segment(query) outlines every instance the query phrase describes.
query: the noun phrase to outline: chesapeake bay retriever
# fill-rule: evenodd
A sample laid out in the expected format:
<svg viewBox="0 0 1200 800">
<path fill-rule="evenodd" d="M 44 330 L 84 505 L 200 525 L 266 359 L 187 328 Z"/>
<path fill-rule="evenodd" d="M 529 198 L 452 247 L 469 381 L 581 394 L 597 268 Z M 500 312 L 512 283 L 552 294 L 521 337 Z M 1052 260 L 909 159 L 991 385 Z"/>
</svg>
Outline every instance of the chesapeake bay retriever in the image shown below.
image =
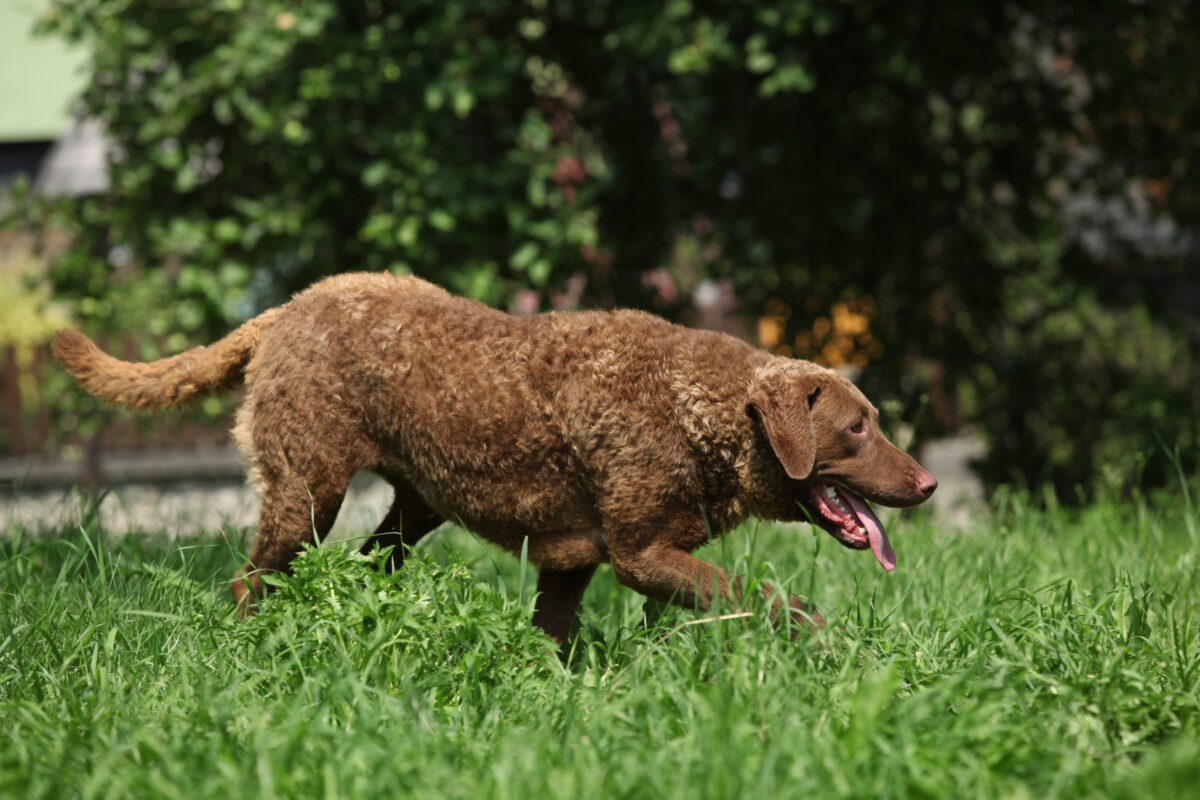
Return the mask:
<svg viewBox="0 0 1200 800">
<path fill-rule="evenodd" d="M 906 507 L 926 500 L 938 485 L 933 477 L 883 436 L 876 410 L 849 380 L 812 363 L 770 355 L 725 334 L 687 329 L 638 311 L 552 313 L 520 319 L 414 278 L 379 274 L 344 274 L 321 281 L 281 307 L 269 310 L 215 343 L 148 364 L 112 359 L 79 332 L 64 329 L 53 339 L 54 354 L 91 394 L 135 410 L 171 407 L 244 380 L 248 389 L 233 432 L 262 500 L 259 530 L 248 562 L 232 583 L 235 599 L 247 611 L 262 588 L 261 572 L 286 569 L 303 544 L 329 532 L 353 474 L 372 469 L 394 486 L 394 502 L 368 545 L 393 544 L 392 567 L 426 534 L 449 518 L 515 553 L 527 542 L 528 557 L 539 569 L 535 623 L 562 644 L 596 566 L 609 561 L 621 583 L 654 598 L 705 610 L 716 592 L 736 601 L 742 583 L 693 556 L 692 551 L 752 515 L 775 520 L 812 520 L 849 549 L 869 549 L 889 572 L 896 562 L 883 527 L 866 501 Z M 766 586 L 776 614 L 819 625 L 821 618 L 798 598 L 781 599 Z"/>
</svg>

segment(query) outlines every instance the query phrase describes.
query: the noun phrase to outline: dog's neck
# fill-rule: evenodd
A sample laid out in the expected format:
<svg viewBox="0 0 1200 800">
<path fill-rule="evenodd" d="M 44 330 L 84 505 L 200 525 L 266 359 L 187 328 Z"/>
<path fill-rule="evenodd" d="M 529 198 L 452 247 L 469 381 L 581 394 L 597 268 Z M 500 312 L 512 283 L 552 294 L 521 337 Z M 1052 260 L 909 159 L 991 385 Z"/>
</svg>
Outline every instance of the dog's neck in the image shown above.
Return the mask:
<svg viewBox="0 0 1200 800">
<path fill-rule="evenodd" d="M 787 476 L 758 425 L 746 410 L 747 388 L 739 383 L 731 387 L 706 386 L 677 381 L 673 386 L 681 425 L 691 447 L 704 454 L 704 473 L 698 476 L 704 495 L 700 500 L 706 509 L 714 533 L 724 533 L 752 516 L 766 519 L 793 520 L 799 516 L 797 483 Z"/>
<path fill-rule="evenodd" d="M 788 477 L 765 438 L 757 429 L 752 434 L 749 455 L 745 460 L 741 479 L 742 491 L 749 514 L 759 518 L 775 520 L 796 520 L 801 514 L 798 504 L 800 493 L 798 482 Z"/>
</svg>

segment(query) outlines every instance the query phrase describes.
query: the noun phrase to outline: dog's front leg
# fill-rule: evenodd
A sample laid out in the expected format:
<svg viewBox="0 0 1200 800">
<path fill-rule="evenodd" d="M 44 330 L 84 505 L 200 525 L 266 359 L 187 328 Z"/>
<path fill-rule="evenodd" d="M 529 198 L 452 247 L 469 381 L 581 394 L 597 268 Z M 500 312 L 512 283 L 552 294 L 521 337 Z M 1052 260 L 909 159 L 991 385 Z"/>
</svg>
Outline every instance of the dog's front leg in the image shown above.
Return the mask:
<svg viewBox="0 0 1200 800">
<path fill-rule="evenodd" d="M 668 544 L 655 543 L 631 553 L 612 553 L 612 563 L 619 582 L 654 599 L 702 611 L 710 610 L 717 595 L 731 605 L 739 605 L 743 597 L 743 580 L 739 577 L 728 578 L 724 571 L 697 558 L 687 551 Z M 771 603 L 771 618 L 777 622 L 782 621 L 784 613 L 789 613 L 793 621 L 806 628 L 822 628 L 825 623 L 821 615 L 799 597 L 785 595 L 773 585 L 765 582 L 761 585 L 764 594 Z"/>
<path fill-rule="evenodd" d="M 539 570 L 535 608 L 533 623 L 545 631 L 560 647 L 564 645 L 584 593 L 596 569 L 595 564 L 571 570 L 557 570 L 544 567 Z"/>
</svg>

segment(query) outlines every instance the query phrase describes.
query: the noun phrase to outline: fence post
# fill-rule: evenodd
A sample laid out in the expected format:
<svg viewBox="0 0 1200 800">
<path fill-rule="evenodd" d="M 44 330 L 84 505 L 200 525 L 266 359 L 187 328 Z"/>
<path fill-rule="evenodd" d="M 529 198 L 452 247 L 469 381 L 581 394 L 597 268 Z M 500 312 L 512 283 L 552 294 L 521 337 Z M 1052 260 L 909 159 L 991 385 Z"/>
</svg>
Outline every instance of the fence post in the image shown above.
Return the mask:
<svg viewBox="0 0 1200 800">
<path fill-rule="evenodd" d="M 94 496 L 100 482 L 100 476 L 102 449 L 101 443 L 103 428 L 89 437 L 84 446 L 82 472 L 80 479 L 81 486 L 88 495 Z"/>
<path fill-rule="evenodd" d="M 21 416 L 20 373 L 17 354 L 15 346 L 10 344 L 4 347 L 4 363 L 2 377 L 0 381 L 0 401 L 3 407 L 5 424 L 4 441 L 11 456 L 25 454 L 26 445 Z"/>
</svg>

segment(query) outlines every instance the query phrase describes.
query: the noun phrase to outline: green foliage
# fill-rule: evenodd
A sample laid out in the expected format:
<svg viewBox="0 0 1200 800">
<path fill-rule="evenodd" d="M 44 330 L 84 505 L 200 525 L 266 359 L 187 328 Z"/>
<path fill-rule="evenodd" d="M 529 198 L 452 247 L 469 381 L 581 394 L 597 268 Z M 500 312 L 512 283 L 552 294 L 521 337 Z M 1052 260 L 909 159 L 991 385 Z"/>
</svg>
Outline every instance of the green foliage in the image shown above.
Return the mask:
<svg viewBox="0 0 1200 800">
<path fill-rule="evenodd" d="M 1176 489 L 1152 500 L 1103 501 L 1082 510 L 1036 510 L 1027 495 L 1008 491 L 966 531 L 946 532 L 918 514 L 891 523 L 901 563 L 894 575 L 806 527 L 756 526 L 720 540 L 704 556 L 754 578 L 775 580 L 814 599 L 835 625 L 828 636 L 794 642 L 767 623 L 762 606 L 749 618 L 718 620 L 668 608 L 654 614 L 603 567 L 587 596 L 573 655 L 561 664 L 547 639 L 529 627 L 531 593 L 519 563 L 455 530 L 439 533 L 392 578 L 338 544 L 304 552 L 255 619 L 238 620 L 228 599 L 228 576 L 242 556 L 214 539 L 107 538 L 89 514 L 80 527 L 0 540 L 0 793 L 9 796 L 275 796 L 556 797 L 911 796 L 1162 797 L 1187 795 L 1200 777 L 1200 613 L 1196 563 L 1200 518 L 1188 494 Z"/>
<path fill-rule="evenodd" d="M 105 120 L 107 133 L 122 154 L 112 162 L 113 203 L 88 204 L 143 268 L 129 274 L 127 282 L 99 292 L 88 278 L 109 273 L 101 258 L 63 264 L 55 278 L 94 297 L 141 291 L 169 302 L 170 329 L 194 336 L 210 335 L 243 314 L 247 291 L 254 305 L 272 304 L 324 274 L 353 269 L 417 271 L 479 298 L 498 303 L 516 280 L 542 287 L 580 263 L 580 246 L 595 245 L 594 213 L 587 202 L 570 202 L 554 188 L 554 167 L 567 151 L 588 159 L 586 136 L 552 131 L 535 103 L 559 103 L 551 68 L 538 66 L 521 45 L 519 8 L 503 2 L 372 4 L 354 7 L 326 1 L 166 6 L 156 2 L 113 2 L 55 3 L 45 26 L 91 45 L 93 77 L 82 104 Z"/>
<path fill-rule="evenodd" d="M 5 253 L 0 253 L 0 307 L 6 308 L 6 313 L 0 321 L 0 347 L 8 345 L 24 348 L 46 342 L 57 328 L 63 326 L 66 316 L 62 308 L 53 304 L 49 296 L 48 288 L 40 278 L 40 264 L 21 248 Z"/>
<path fill-rule="evenodd" d="M 911 419 L 927 393 L 976 398 L 962 408 L 996 445 L 986 475 L 1087 484 L 1109 453 L 1155 449 L 1142 396 L 1164 373 L 1143 369 L 1118 399 L 1068 404 L 1051 351 L 1087 351 L 1069 365 L 1078 390 L 1125 377 L 1127 356 L 1107 347 L 1148 331 L 1181 355 L 1196 352 L 1194 227 L 1200 207 L 1194 133 L 1200 126 L 1198 7 L 1182 0 L 1130 3 L 1011 2 L 991 5 L 793 0 L 770 3 L 498 2 L 241 2 L 164 4 L 153 0 L 54 0 L 44 28 L 88 44 L 93 63 L 81 110 L 102 119 L 115 148 L 110 196 L 75 202 L 64 216 L 77 245 L 51 270 L 56 287 L 91 328 L 149 330 L 164 349 L 224 332 L 232 323 L 328 273 L 352 269 L 411 271 L 495 305 L 645 305 L 693 321 L 692 292 L 706 279 L 729 280 L 744 318 L 784 308 L 787 344 L 846 297 L 872 301 L 872 337 L 883 347 L 862 378 L 872 397 L 896 396 Z M 962 416 L 939 406 L 921 433 L 955 428 Z M 1175 363 L 1172 382 L 1199 384 L 1194 358 Z M 1057 299 L 1031 314 L 1023 290 L 1045 291 Z M 1197 397 L 1170 389 L 1171 414 Z M 1086 219 L 1077 200 L 1108 212 Z"/>
<path fill-rule="evenodd" d="M 254 655 L 275 676 L 295 682 L 314 670 L 351 671 L 382 692 L 421 683 L 429 700 L 439 707 L 483 706 L 521 690 L 531 678 L 554 662 L 552 646 L 527 622 L 533 611 L 532 603 L 513 603 L 475 583 L 465 566 L 453 562 L 445 567 L 422 561 L 400 575 L 385 573 L 386 552 L 363 556 L 354 549 L 336 546 L 308 549 L 296 560 L 293 575 L 265 575 L 264 579 L 276 589 L 253 619 L 234 628 L 232 635 L 252 646 Z"/>
<path fill-rule="evenodd" d="M 1031 487 L 1051 483 L 1064 498 L 1081 500 L 1098 480 L 1125 487 L 1135 484 L 1163 485 L 1181 465 L 1171 462 L 1171 449 L 1194 454 L 1200 444 L 1200 420 L 1196 418 L 1195 350 L 1186 340 L 1157 322 L 1142 304 L 1119 310 L 1106 309 L 1092 292 L 1072 291 L 1052 282 L 1053 273 L 1033 273 L 1008 281 L 1003 301 L 1011 310 L 1011 326 L 991 341 L 994 357 L 974 365 L 975 412 L 989 438 L 987 459 L 981 464 L 983 477 L 991 485 L 1015 480 Z M 1184 456 L 1182 467 L 1194 469 L 1194 459 Z"/>
</svg>

